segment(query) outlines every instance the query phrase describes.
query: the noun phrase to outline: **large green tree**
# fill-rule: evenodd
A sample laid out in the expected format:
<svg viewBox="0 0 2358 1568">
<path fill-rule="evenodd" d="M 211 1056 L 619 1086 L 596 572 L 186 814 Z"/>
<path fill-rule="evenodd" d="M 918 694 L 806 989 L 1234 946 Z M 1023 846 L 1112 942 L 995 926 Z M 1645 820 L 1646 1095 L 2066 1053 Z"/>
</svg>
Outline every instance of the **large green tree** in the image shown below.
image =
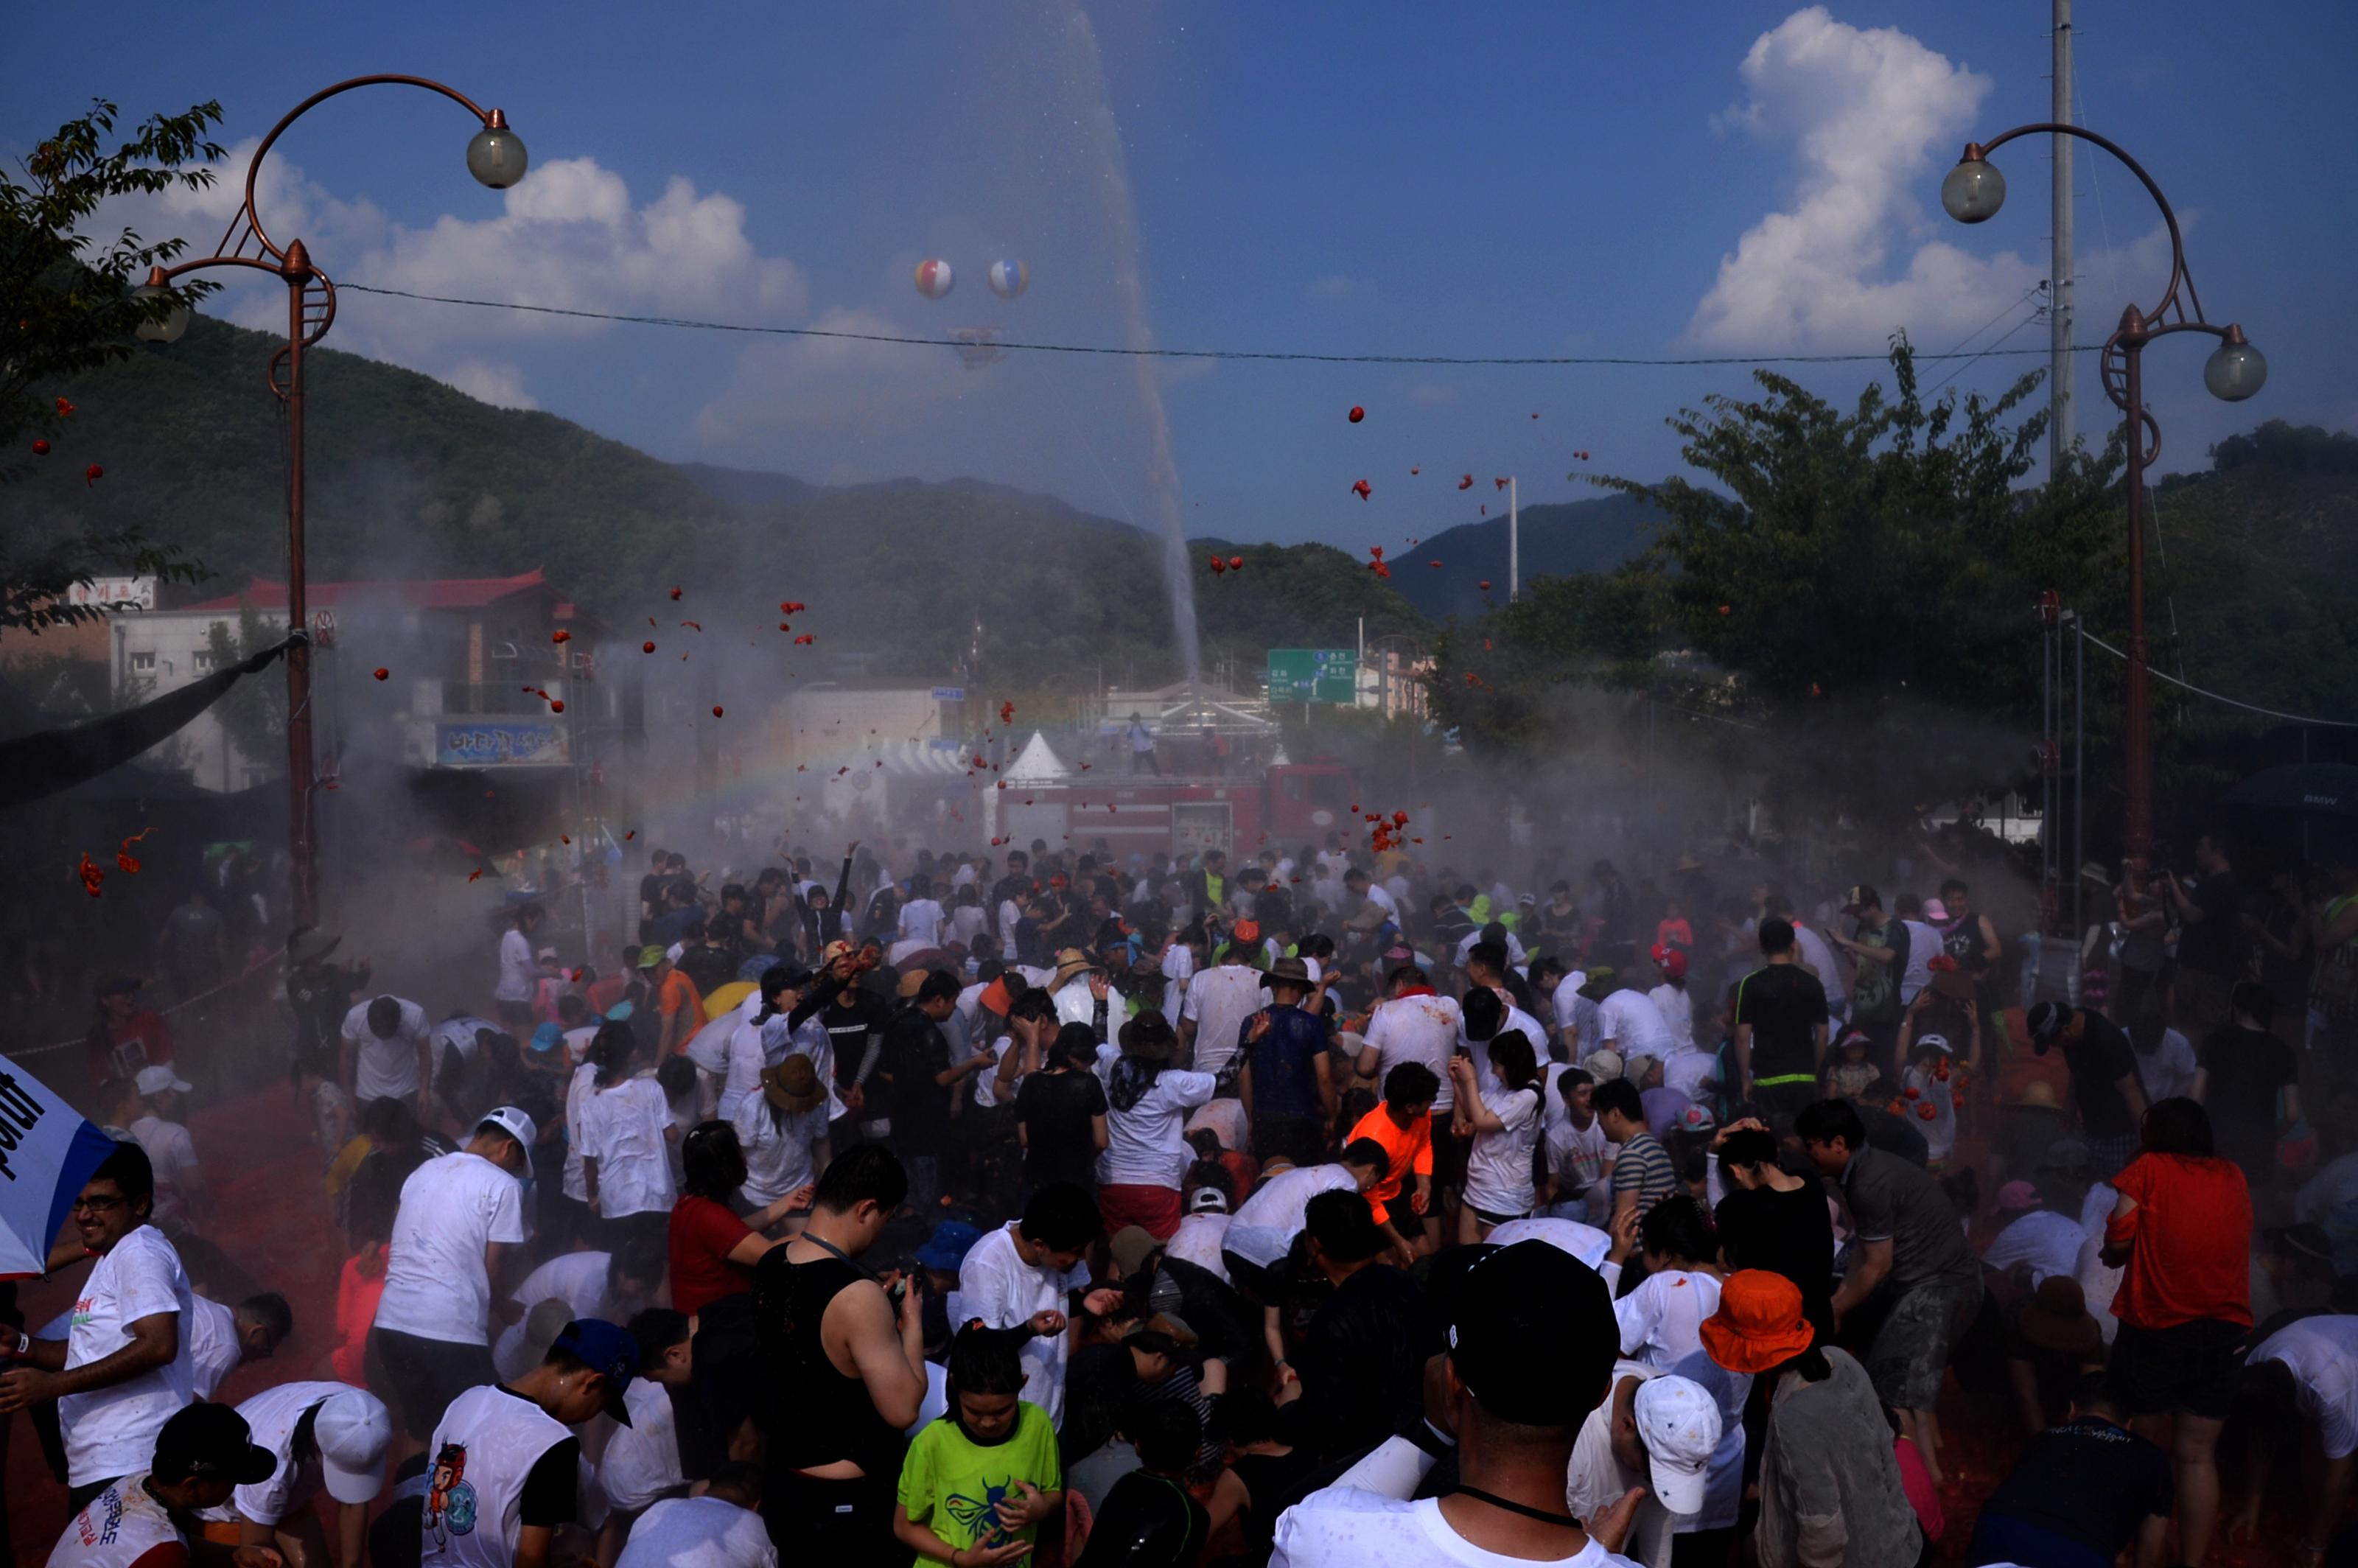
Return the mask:
<svg viewBox="0 0 2358 1568">
<path fill-rule="evenodd" d="M 1472 745 L 1516 746 L 1547 735 L 1550 688 L 1567 682 L 1623 687 L 1750 727 L 1710 733 L 1714 754 L 1737 753 L 1768 772 L 1804 777 L 1818 803 L 1884 818 L 2021 777 L 2039 701 L 2038 596 L 2053 589 L 2069 603 L 2100 610 L 2118 600 L 2120 537 L 2115 451 L 2072 457 L 2049 484 L 2022 488 L 2046 431 L 2045 412 L 2025 406 L 2040 378 L 2026 375 L 1995 397 L 1924 395 L 1904 336 L 1891 344 L 1892 387 L 1871 382 L 1847 409 L 1765 369 L 1750 396 L 1715 395 L 1670 418 L 1690 473 L 1652 483 L 1615 477 L 1596 482 L 1646 501 L 1665 517 L 1649 555 L 1617 575 L 1536 587 L 1521 603 L 1453 635 L 1436 676 L 1436 697 Z"/>
<path fill-rule="evenodd" d="M 152 266 L 171 262 L 185 246 L 177 237 L 150 242 L 126 227 L 109 239 L 84 232 L 106 199 L 209 187 L 222 149 L 207 135 L 222 113 L 216 102 L 196 105 L 182 114 L 156 114 L 117 139 L 117 105 L 102 100 L 35 146 L 15 175 L 0 168 L 0 482 L 58 486 L 94 482 L 104 459 L 71 439 L 72 404 L 55 392 L 60 380 L 125 358 L 135 350 L 137 329 L 190 306 L 213 287 L 191 282 L 146 297 L 134 294 Z M 31 631 L 97 617 L 104 611 L 69 602 L 70 589 L 107 574 L 145 575 L 190 582 L 206 575 L 197 562 L 131 528 L 116 527 L 0 545 L 0 627 Z"/>
</svg>

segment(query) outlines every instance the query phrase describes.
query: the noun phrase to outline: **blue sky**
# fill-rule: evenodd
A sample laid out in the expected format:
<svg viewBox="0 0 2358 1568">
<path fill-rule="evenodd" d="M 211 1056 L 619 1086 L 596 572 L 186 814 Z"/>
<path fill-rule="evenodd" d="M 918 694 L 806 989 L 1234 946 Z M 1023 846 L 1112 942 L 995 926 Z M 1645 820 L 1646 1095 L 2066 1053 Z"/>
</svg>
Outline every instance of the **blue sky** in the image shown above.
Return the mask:
<svg viewBox="0 0 2358 1568">
<path fill-rule="evenodd" d="M 504 201 L 464 175 L 465 115 L 420 93 L 378 89 L 315 110 L 272 154 L 264 215 L 342 282 L 628 312 L 903 332 L 992 326 L 1010 337 L 1122 344 L 1140 326 L 1125 297 L 1124 212 L 1133 212 L 1142 318 L 1163 345 L 1410 354 L 1762 353 L 1872 349 L 1900 326 L 1928 352 L 2024 319 L 2023 292 L 2044 275 L 2049 193 L 2043 141 L 2008 147 L 2009 208 L 1973 232 L 1942 217 L 1937 183 L 1962 142 L 2047 114 L 2047 5 L 1089 5 L 1077 31 L 1063 0 L 999 4 L 656 6 L 119 7 L 102 48 L 70 27 L 19 28 L 0 68 L 0 143 L 13 154 L 100 93 L 135 113 L 218 97 L 238 146 L 319 85 L 373 70 L 434 75 L 511 114 L 535 169 Z M 407 364 L 498 401 L 545 407 L 654 453 L 838 481 L 973 474 L 1151 521 L 1149 401 L 1122 363 L 1025 354 L 969 373 L 947 351 L 579 325 L 347 294 L 330 344 Z M 2176 201 L 2212 317 L 2242 319 L 2272 364 L 2260 398 L 2231 408 L 2203 395 L 2201 345 L 2179 339 L 2149 355 L 2147 384 L 2173 467 L 2197 465 L 2206 443 L 2265 418 L 2358 426 L 2353 314 L 2341 292 L 2358 224 L 2344 193 L 2358 110 L 2341 78 L 2358 51 L 2358 7 L 2286 2 L 2254 14 L 2190 0 L 2080 0 L 2081 119 L 2138 154 Z M 1358 546 L 1466 521 L 1492 491 L 1455 492 L 1455 475 L 1521 474 L 1526 501 L 1579 496 L 1571 468 L 1657 477 L 1678 461 L 1663 416 L 1711 390 L 1742 390 L 1741 369 L 1520 369 L 1171 362 L 1156 377 L 1190 530 Z M 2149 300 L 2163 277 L 2152 208 L 2124 170 L 2080 165 L 2081 337 L 2099 341 L 2130 293 Z M 124 216 L 210 243 L 221 225 L 219 199 Z M 982 274 L 1001 254 L 1031 265 L 1030 293 L 1002 304 Z M 949 299 L 920 299 L 909 275 L 929 254 L 958 270 Z M 1877 366 L 1800 370 L 1811 386 L 1847 399 Z M 1987 391 L 2039 360 L 1980 361 L 1955 384 Z M 259 326 L 274 316 L 269 296 L 242 291 L 217 307 Z M 2083 358 L 2082 431 L 2112 426 Z M 2044 325 L 2026 325 L 2006 346 L 2043 345 Z"/>
</svg>

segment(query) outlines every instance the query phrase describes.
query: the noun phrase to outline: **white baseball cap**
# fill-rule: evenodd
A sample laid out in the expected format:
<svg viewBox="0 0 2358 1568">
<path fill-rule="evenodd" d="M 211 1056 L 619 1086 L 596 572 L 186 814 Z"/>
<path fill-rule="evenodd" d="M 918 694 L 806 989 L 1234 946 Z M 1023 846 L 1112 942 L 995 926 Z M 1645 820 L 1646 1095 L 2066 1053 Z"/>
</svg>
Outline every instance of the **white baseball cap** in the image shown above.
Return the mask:
<svg viewBox="0 0 2358 1568">
<path fill-rule="evenodd" d="M 314 1407 L 313 1435 L 320 1454 L 323 1476 L 328 1490 L 339 1502 L 365 1505 L 375 1498 L 382 1488 L 385 1459 L 393 1433 L 387 1408 L 374 1396 L 363 1390 L 348 1388 L 325 1399 Z"/>
<path fill-rule="evenodd" d="M 144 1097 L 169 1090 L 185 1093 L 192 1092 L 193 1086 L 178 1078 L 173 1067 L 168 1065 L 155 1065 L 144 1068 L 135 1076 L 135 1086 L 138 1093 Z"/>
<path fill-rule="evenodd" d="M 529 1114 L 513 1105 L 502 1105 L 485 1112 L 478 1125 L 488 1123 L 499 1126 L 514 1137 L 529 1156 L 537 1140 L 536 1124 Z"/>
<path fill-rule="evenodd" d="M 1493 1228 L 1487 1239 L 1500 1248 L 1531 1238 L 1542 1241 L 1572 1256 L 1589 1269 L 1600 1271 L 1612 1246 L 1612 1238 L 1605 1231 L 1577 1221 L 1541 1215 L 1510 1220 Z"/>
<path fill-rule="evenodd" d="M 1706 1469 L 1722 1436 L 1721 1414 L 1709 1394 L 1693 1379 L 1663 1375 L 1642 1383 L 1635 1397 L 1635 1416 L 1639 1433 L 1649 1455 L 1651 1488 L 1664 1509 L 1676 1516 L 1700 1513 L 1704 1500 Z"/>
</svg>

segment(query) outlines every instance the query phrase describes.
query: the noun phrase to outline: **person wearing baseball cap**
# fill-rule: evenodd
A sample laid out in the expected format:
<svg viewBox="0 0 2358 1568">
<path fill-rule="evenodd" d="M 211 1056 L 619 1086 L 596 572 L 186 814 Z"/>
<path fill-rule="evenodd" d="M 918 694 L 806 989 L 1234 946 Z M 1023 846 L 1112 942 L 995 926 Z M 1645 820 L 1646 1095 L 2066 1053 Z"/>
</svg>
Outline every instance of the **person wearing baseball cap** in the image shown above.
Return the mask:
<svg viewBox="0 0 2358 1568">
<path fill-rule="evenodd" d="M 1742 1488 L 1742 1432 L 1739 1414 L 1750 1381 L 1720 1369 L 1699 1353 L 1691 1358 L 1698 1374 L 1716 1380 L 1720 1396 L 1693 1379 L 1625 1360 L 1617 1366 L 1611 1394 L 1586 1416 L 1574 1447 L 1567 1479 L 1567 1500 L 1574 1512 L 1584 1517 L 1604 1511 L 1636 1487 L 1646 1487 L 1626 1544 L 1629 1555 L 1642 1563 L 1725 1560 Z M 1710 1541 L 1685 1547 L 1673 1558 L 1672 1536 L 1708 1534 Z M 1715 1469 L 1716 1505 L 1705 1519 L 1707 1476 Z"/>
<path fill-rule="evenodd" d="M 267 1481 L 276 1470 L 276 1456 L 253 1443 L 247 1422 L 231 1407 L 200 1401 L 181 1409 L 163 1424 L 157 1436 L 150 1466 L 115 1479 L 89 1500 L 68 1523 L 48 1561 L 49 1568 L 139 1568 L 139 1564 L 186 1563 L 201 1512 L 226 1505 L 236 1489 Z"/>
<path fill-rule="evenodd" d="M 1449 1301 L 1444 1349 L 1426 1368 L 1426 1417 L 1413 1435 L 1391 1438 L 1280 1518 L 1272 1563 L 1293 1568 L 1345 1568 L 1395 1563 L 1565 1563 L 1586 1568 L 1635 1565 L 1617 1553 L 1644 1494 L 1637 1488 L 1584 1523 L 1565 1507 L 1567 1472 L 1579 1427 L 1609 1390 L 1618 1332 L 1605 1281 L 1569 1254 L 1542 1240 L 1527 1240 L 1487 1252 L 1464 1271 Z M 1459 1485 L 1446 1497 L 1409 1501 L 1440 1454 L 1456 1449 Z"/>
<path fill-rule="evenodd" d="M 268 1388 L 236 1406 L 255 1444 L 272 1455 L 273 1471 L 261 1481 L 240 1485 L 226 1504 L 201 1511 L 207 1539 L 222 1544 L 254 1546 L 296 1546 L 308 1562 L 327 1562 L 327 1542 L 312 1501 L 323 1490 L 334 1504 L 342 1563 L 359 1562 L 370 1509 L 382 1488 L 394 1425 L 388 1411 L 373 1394 L 337 1381 L 297 1381 Z"/>
<path fill-rule="evenodd" d="M 2050 1000 L 2039 1002 L 2028 1011 L 2025 1022 L 2037 1056 L 2060 1047 L 2071 1076 L 2071 1098 L 2079 1110 L 2099 1180 L 2109 1181 L 2139 1152 L 2139 1130 L 2148 1102 L 2138 1076 L 2134 1046 L 2125 1030 L 2103 1015 Z"/>
<path fill-rule="evenodd" d="M 422 1520 L 422 1564 L 433 1567 L 501 1568 L 551 1561 L 551 1540 L 558 1528 L 575 1522 L 579 1507 L 580 1442 L 574 1431 L 603 1413 L 626 1428 L 633 1424 L 624 1392 L 641 1369 L 638 1342 L 625 1328 L 601 1319 L 582 1319 L 568 1323 L 539 1364 L 511 1384 L 488 1383 L 458 1395 L 442 1413 L 427 1447 L 427 1493 Z"/>
<path fill-rule="evenodd" d="M 1888 1422 L 1867 1371 L 1845 1350 L 1821 1345 L 1803 1314 L 1801 1292 L 1788 1277 L 1762 1270 L 1740 1270 L 1724 1282 L 1718 1311 L 1700 1325 L 1703 1346 L 1717 1366 L 1766 1380 L 1768 1413 L 1758 1476 L 1760 1511 L 1752 1542 L 1762 1563 L 1912 1563 L 1919 1560 L 1923 1531 L 1904 1488 Z"/>
<path fill-rule="evenodd" d="M 537 1130 L 531 1116 L 511 1105 L 486 1112 L 465 1147 L 419 1165 L 402 1186 L 388 1252 L 384 1288 L 367 1342 L 371 1384 L 393 1391 L 401 1427 L 414 1444 L 427 1439 L 447 1405 L 467 1390 L 494 1380 L 490 1332 L 492 1303 L 507 1296 L 509 1260 L 525 1242 L 521 1178 L 530 1174 Z"/>
<path fill-rule="evenodd" d="M 159 1063 L 139 1070 L 133 1084 L 143 1103 L 145 1113 L 131 1121 L 125 1130 L 148 1153 L 155 1178 L 155 1206 L 150 1219 L 157 1224 L 172 1221 L 186 1223 L 198 1217 L 204 1204 L 204 1173 L 189 1130 L 180 1119 L 183 1098 L 194 1087 L 180 1078 L 172 1065 Z"/>
</svg>

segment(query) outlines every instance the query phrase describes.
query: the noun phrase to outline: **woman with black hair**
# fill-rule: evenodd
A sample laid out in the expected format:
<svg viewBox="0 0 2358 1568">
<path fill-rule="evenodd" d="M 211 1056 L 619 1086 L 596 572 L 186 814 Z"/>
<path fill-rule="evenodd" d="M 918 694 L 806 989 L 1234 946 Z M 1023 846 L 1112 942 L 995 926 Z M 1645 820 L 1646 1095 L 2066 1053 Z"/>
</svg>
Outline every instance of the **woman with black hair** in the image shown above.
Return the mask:
<svg viewBox="0 0 2358 1568">
<path fill-rule="evenodd" d="M 678 1137 L 666 1095 L 656 1080 L 630 1075 L 638 1043 L 628 1027 L 611 1023 L 600 1026 L 588 1052 L 593 1074 L 589 1093 L 580 1101 L 578 1117 L 587 1201 L 608 1250 L 618 1250 L 635 1236 L 662 1234 L 675 1198 L 668 1157 L 668 1143 Z"/>
<path fill-rule="evenodd" d="M 1042 1069 L 1026 1076 L 1017 1093 L 1015 1108 L 1018 1137 L 1024 1152 L 1024 1174 L 1033 1191 L 1062 1180 L 1095 1191 L 1098 1157 L 1109 1145 L 1108 1106 L 1104 1087 L 1094 1071 L 1098 1034 L 1087 1024 L 1064 1023 L 1047 1051 Z"/>
<path fill-rule="evenodd" d="M 1169 1240 L 1181 1221 L 1180 1180 L 1194 1158 L 1184 1135 L 1189 1113 L 1211 1099 L 1217 1085 L 1213 1075 L 1171 1067 L 1178 1044 L 1176 1033 L 1160 1011 L 1147 1011 L 1128 1021 L 1120 1032 L 1120 1055 L 1107 1076 L 1109 1144 L 1098 1163 L 1099 1204 L 1109 1233 L 1135 1223 L 1161 1241 Z"/>
<path fill-rule="evenodd" d="M 1461 1052 L 1450 1057 L 1449 1067 L 1455 1087 L 1453 1131 L 1461 1140 L 1471 1139 L 1456 1239 L 1468 1245 L 1483 1240 L 1496 1226 L 1530 1215 L 1535 1201 L 1533 1150 L 1542 1133 L 1544 1079 L 1532 1043 L 1521 1030 L 1502 1030 L 1487 1043 L 1488 1082 L 1484 1083 L 1474 1057 Z"/>
<path fill-rule="evenodd" d="M 2118 1324 L 2107 1375 L 2109 1391 L 2133 1418 L 2170 1411 L 2182 1561 L 2201 1563 L 2215 1526 L 2218 1503 L 2217 1441 L 2239 1378 L 2238 1346 L 2252 1326 L 2248 1256 L 2254 1216 L 2244 1173 L 2233 1162 L 2215 1156 L 2210 1116 L 2195 1099 L 2173 1097 L 2150 1105 L 2141 1121 L 2139 1155 L 2112 1179 L 2119 1198 L 2106 1225 L 2100 1261 L 2125 1271 L 2113 1309 Z"/>
<path fill-rule="evenodd" d="M 672 1306 L 694 1318 L 720 1298 L 751 1292 L 752 1267 L 776 1242 L 763 1234 L 791 1213 L 809 1206 L 809 1188 L 791 1192 L 771 1206 L 741 1217 L 732 1206 L 748 1172 L 735 1129 L 727 1122 L 708 1120 L 691 1129 L 683 1141 L 683 1192 L 671 1211 L 667 1238 Z"/>
</svg>

